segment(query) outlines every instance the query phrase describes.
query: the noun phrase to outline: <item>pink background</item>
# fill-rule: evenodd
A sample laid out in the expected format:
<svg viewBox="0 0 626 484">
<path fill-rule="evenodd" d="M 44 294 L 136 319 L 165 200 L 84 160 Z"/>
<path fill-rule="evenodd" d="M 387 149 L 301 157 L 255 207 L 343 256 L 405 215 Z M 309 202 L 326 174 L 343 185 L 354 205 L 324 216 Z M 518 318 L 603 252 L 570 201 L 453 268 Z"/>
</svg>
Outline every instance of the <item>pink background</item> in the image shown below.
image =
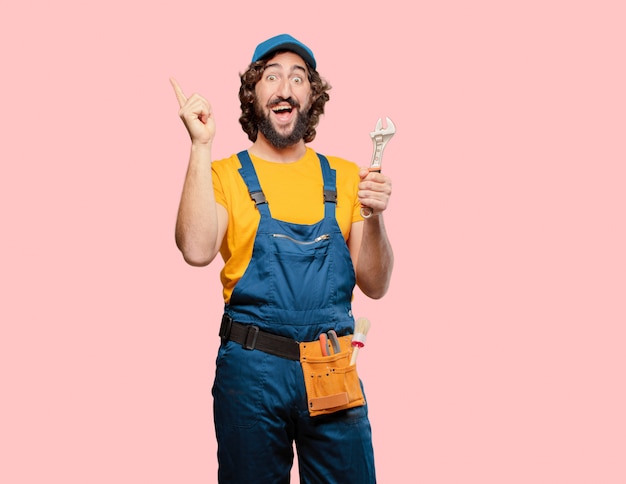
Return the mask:
<svg viewBox="0 0 626 484">
<path fill-rule="evenodd" d="M 286 31 L 312 46 L 321 71 L 334 87 L 313 148 L 367 165 L 373 148 L 368 134 L 380 116 L 391 116 L 399 130 L 385 151 L 384 170 L 394 180 L 394 194 L 386 219 L 397 260 L 390 294 L 378 302 L 355 295 L 355 315 L 369 318 L 373 325 L 359 362 L 369 401 L 380 482 L 437 484 L 626 483 L 626 307 L 625 161 L 626 93 L 624 7 L 620 0 L 571 1 L 307 2 L 77 2 L 38 2 L 4 5 L 0 14 L 2 115 L 0 151 L 1 268 L 0 401 L 0 482 L 10 484 L 215 483 L 216 463 L 210 394 L 220 313 L 219 263 L 203 269 L 186 266 L 174 245 L 173 228 L 188 152 L 188 141 L 168 79 L 174 75 L 188 93 L 199 91 L 212 101 L 218 125 L 214 154 L 217 159 L 249 145 L 238 124 L 238 73 L 244 70 L 258 41 Z"/>
</svg>

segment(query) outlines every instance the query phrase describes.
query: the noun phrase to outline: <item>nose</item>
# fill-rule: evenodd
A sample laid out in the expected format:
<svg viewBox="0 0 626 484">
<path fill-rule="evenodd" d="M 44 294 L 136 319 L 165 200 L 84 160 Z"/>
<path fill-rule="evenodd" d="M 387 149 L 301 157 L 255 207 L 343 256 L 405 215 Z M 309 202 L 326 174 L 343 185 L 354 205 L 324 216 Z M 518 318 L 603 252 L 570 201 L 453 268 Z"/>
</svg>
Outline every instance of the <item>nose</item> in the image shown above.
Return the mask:
<svg viewBox="0 0 626 484">
<path fill-rule="evenodd" d="M 278 88 L 278 95 L 285 99 L 289 98 L 291 95 L 291 88 L 290 79 L 286 78 L 287 79 L 282 79 Z"/>
</svg>

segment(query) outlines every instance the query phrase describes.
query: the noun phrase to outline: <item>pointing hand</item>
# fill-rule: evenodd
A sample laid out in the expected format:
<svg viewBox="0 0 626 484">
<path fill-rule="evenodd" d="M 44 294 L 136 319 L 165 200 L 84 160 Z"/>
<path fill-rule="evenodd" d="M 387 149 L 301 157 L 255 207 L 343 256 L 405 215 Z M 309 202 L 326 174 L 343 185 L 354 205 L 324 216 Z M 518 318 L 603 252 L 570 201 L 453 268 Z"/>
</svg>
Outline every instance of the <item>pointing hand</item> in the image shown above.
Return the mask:
<svg viewBox="0 0 626 484">
<path fill-rule="evenodd" d="M 174 78 L 169 78 L 172 85 L 180 107 L 179 114 L 191 138 L 192 143 L 203 144 L 211 143 L 215 135 L 216 128 L 214 118 L 210 104 L 201 96 L 197 94 L 193 94 L 187 99 L 180 86 Z"/>
</svg>

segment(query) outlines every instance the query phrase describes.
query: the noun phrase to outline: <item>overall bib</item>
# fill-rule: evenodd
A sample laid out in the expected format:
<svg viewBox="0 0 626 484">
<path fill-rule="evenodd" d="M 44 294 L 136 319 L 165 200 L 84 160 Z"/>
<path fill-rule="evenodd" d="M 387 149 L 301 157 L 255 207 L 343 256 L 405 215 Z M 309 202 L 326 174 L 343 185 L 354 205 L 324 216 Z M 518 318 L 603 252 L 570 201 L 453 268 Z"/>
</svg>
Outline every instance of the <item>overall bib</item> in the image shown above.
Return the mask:
<svg viewBox="0 0 626 484">
<path fill-rule="evenodd" d="M 213 387 L 215 428 L 218 442 L 219 482 L 228 484 L 245 483 L 288 484 L 293 460 L 293 441 L 296 445 L 301 483 L 375 483 L 375 476 L 371 432 L 366 405 L 310 418 L 301 363 L 256 349 L 250 350 L 235 342 L 223 340 L 217 355 L 215 383 Z M 311 225 L 289 223 L 272 218 L 247 150 L 237 154 L 242 165 L 240 172 L 260 213 L 260 220 L 249 265 L 233 291 L 224 313 L 232 320 L 301 342 L 317 340 L 320 334 L 334 328 L 339 336 L 352 334 L 354 326 L 351 304 L 355 275 L 348 248 L 335 217 L 336 191 L 336 175 L 323 155 L 319 155 L 324 185 L 323 198 L 325 207 L 323 220 Z"/>
</svg>

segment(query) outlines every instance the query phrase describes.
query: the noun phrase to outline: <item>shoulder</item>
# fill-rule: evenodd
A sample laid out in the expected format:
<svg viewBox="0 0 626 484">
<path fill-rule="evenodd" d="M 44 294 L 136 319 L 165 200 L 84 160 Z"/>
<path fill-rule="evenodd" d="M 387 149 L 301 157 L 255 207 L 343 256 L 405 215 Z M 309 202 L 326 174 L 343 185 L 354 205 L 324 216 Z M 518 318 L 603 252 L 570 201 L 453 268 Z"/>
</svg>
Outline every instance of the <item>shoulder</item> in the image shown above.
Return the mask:
<svg viewBox="0 0 626 484">
<path fill-rule="evenodd" d="M 358 173 L 359 169 L 358 165 L 355 163 L 346 159 L 340 157 L 329 155 L 324 155 L 328 160 L 331 167 L 332 168 L 338 171 L 347 172 L 354 172 Z"/>
<path fill-rule="evenodd" d="M 331 155 L 327 155 L 324 153 L 316 153 L 319 155 L 324 155 L 327 159 L 331 168 L 337 171 L 337 176 L 350 178 L 357 177 L 358 180 L 358 175 L 360 168 L 357 164 L 351 161 L 341 157 Z"/>
<path fill-rule="evenodd" d="M 233 154 L 226 158 L 212 161 L 212 170 L 219 172 L 223 172 L 237 170 L 242 167 L 238 158 L 237 154 Z"/>
<path fill-rule="evenodd" d="M 226 185 L 231 185 L 236 184 L 240 181 L 242 181 L 239 171 L 242 166 L 236 153 L 231 155 L 231 156 L 221 159 L 213 161 L 211 165 L 215 185 L 216 180 L 219 184 Z"/>
<path fill-rule="evenodd" d="M 325 155 L 331 168 L 335 170 L 337 174 L 337 179 L 339 183 L 357 184 L 360 179 L 359 176 L 360 167 L 356 163 L 340 157 Z"/>
<path fill-rule="evenodd" d="M 331 155 L 324 155 L 328 160 L 330 166 L 336 173 L 336 181 L 339 192 L 341 195 L 350 199 L 356 199 L 358 190 L 358 185 L 360 182 L 360 178 L 359 174 L 360 168 L 357 164 L 344 158 Z"/>
<path fill-rule="evenodd" d="M 247 193 L 247 188 L 239 172 L 241 165 L 236 153 L 226 158 L 216 160 L 211 163 L 213 185 L 217 202 L 225 206 L 230 206 L 237 198 L 245 196 L 241 194 Z"/>
</svg>

